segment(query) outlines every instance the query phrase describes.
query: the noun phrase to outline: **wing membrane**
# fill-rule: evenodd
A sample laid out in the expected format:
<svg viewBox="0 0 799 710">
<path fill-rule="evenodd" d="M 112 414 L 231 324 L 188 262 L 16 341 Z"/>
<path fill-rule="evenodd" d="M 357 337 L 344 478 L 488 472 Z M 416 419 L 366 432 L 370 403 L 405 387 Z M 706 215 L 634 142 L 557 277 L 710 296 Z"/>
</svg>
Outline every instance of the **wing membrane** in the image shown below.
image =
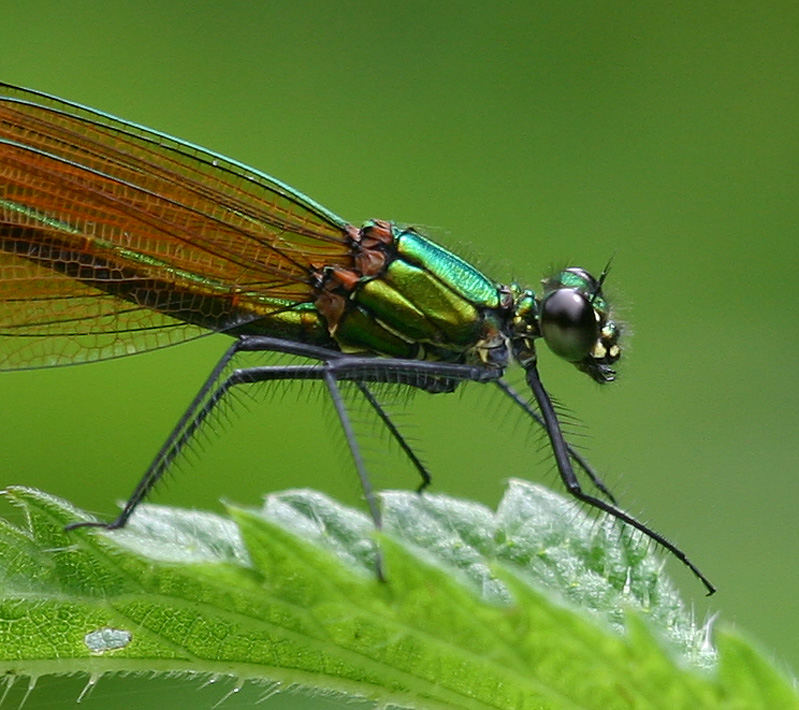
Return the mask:
<svg viewBox="0 0 799 710">
<path fill-rule="evenodd" d="M 0 369 L 59 365 L 122 355 L 172 344 L 205 332 L 231 330 L 297 306 L 313 299 L 311 272 L 323 264 L 352 265 L 348 224 L 308 198 L 276 180 L 223 157 L 156 132 L 42 94 L 0 85 Z"/>
</svg>

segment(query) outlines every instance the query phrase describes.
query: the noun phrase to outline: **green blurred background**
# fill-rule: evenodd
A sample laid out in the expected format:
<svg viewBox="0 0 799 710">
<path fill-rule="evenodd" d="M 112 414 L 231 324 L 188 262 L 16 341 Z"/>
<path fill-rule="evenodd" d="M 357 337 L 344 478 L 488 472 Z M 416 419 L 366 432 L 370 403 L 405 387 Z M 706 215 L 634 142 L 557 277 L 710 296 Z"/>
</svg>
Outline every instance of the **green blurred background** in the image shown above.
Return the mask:
<svg viewBox="0 0 799 710">
<path fill-rule="evenodd" d="M 609 289 L 630 332 L 619 383 L 601 389 L 545 351 L 540 365 L 545 384 L 587 424 L 591 457 L 628 508 L 679 543 L 720 588 L 712 600 L 674 559 L 667 563 L 700 623 L 712 614 L 751 633 L 784 667 L 799 669 L 797 533 L 797 383 L 799 227 L 799 44 L 796 40 L 799 4 L 784 2 L 380 3 L 358 2 L 26 2 L 4 6 L 0 37 L 0 79 L 72 99 L 215 149 L 279 177 L 356 223 L 373 216 L 414 223 L 502 279 L 513 277 L 534 286 L 549 268 L 569 262 L 597 271 L 615 254 Z M 0 483 L 38 486 L 105 516 L 127 494 L 228 340 L 219 336 L 158 353 L 87 366 L 0 376 Z M 220 497 L 255 505 L 266 491 L 309 485 L 355 505 L 360 495 L 328 406 L 306 386 L 243 412 L 233 428 L 210 436 L 201 458 L 159 489 L 153 501 L 218 509 Z M 434 469 L 434 490 L 496 504 L 510 475 L 559 484 L 516 418 L 485 389 L 473 386 L 461 395 L 413 398 L 400 416 Z M 102 680 L 84 707 L 177 707 L 188 701 L 210 707 L 225 691 L 166 681 Z M 26 708 L 65 707 L 86 679 L 41 679 Z M 397 456 L 375 473 L 381 487 L 413 487 L 414 475 Z M 326 707 L 326 701 L 279 695 L 262 707 Z M 226 708 L 249 705 L 259 694 L 252 690 L 224 702 Z M 376 459 L 382 440 L 370 443 Z"/>
</svg>

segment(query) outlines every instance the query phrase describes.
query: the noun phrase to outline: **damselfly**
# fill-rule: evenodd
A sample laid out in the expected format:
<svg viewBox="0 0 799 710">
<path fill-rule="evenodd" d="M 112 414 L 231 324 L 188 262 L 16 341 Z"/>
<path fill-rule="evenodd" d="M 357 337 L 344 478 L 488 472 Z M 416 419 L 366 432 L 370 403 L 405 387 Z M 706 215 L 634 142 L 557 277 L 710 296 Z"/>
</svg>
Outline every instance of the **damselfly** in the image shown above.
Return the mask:
<svg viewBox="0 0 799 710">
<path fill-rule="evenodd" d="M 375 219 L 358 229 L 291 187 L 237 162 L 166 135 L 51 96 L 2 84 L 0 88 L 0 370 L 48 367 L 111 358 L 170 345 L 212 331 L 235 338 L 163 445 L 116 520 L 110 523 L 91 522 L 75 524 L 121 528 L 219 402 L 241 384 L 293 380 L 318 380 L 327 388 L 343 428 L 374 523 L 380 526 L 380 513 L 339 386 L 351 381 L 419 472 L 424 489 L 431 476 L 380 403 L 372 385 L 394 383 L 433 393 L 451 392 L 465 381 L 494 384 L 546 432 L 563 483 L 572 496 L 634 527 L 674 554 L 713 592 L 715 588 L 677 546 L 623 510 L 585 460 L 565 440 L 553 405 L 539 378 L 535 345 L 538 339 L 600 384 L 614 380 L 620 332 L 602 291 L 606 271 L 597 279 L 581 268 L 570 267 L 544 281 L 538 293 L 514 283 L 502 286 L 414 229 Z M 308 364 L 228 368 L 236 354 L 246 351 L 270 351 L 302 356 Z M 502 378 L 512 360 L 520 365 L 538 408 L 532 406 Z M 600 495 L 583 491 L 572 463 L 585 472 Z"/>
</svg>

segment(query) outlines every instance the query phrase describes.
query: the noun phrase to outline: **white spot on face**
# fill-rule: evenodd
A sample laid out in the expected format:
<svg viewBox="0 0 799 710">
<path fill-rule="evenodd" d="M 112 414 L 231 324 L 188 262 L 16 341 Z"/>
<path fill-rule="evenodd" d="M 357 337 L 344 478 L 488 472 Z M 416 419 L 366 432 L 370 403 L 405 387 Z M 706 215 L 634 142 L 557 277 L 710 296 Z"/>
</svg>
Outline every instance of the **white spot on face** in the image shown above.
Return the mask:
<svg viewBox="0 0 799 710">
<path fill-rule="evenodd" d="M 128 645 L 132 638 L 132 634 L 126 630 L 105 627 L 88 633 L 84 637 L 84 643 L 92 653 L 101 654 L 110 651 L 118 650 Z"/>
</svg>

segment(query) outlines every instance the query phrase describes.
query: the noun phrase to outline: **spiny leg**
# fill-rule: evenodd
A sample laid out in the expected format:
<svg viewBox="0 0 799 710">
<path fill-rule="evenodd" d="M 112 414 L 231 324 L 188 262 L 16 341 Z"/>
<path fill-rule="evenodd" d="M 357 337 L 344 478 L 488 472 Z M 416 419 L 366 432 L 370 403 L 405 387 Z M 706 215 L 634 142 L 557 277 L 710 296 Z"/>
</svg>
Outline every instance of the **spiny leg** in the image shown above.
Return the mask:
<svg viewBox="0 0 799 710">
<path fill-rule="evenodd" d="M 377 529 L 381 529 L 382 525 L 381 513 L 369 478 L 366 469 L 352 426 L 350 418 L 345 406 L 337 380 L 330 370 L 325 368 L 323 378 L 334 405 L 347 441 L 371 515 Z"/>
<path fill-rule="evenodd" d="M 599 475 L 587 459 L 581 454 L 570 444 L 567 441 L 566 444 L 569 455 L 587 475 L 595 487 L 609 499 L 613 504 L 617 504 L 616 499 L 601 479 Z M 500 390 L 507 396 L 544 430 L 546 430 L 546 425 L 541 415 L 532 408 L 525 398 L 520 395 L 517 391 L 503 380 L 499 379 L 495 383 Z"/>
<path fill-rule="evenodd" d="M 119 516 L 110 523 L 95 521 L 84 521 L 68 525 L 67 529 L 82 527 L 102 527 L 108 529 L 115 529 L 123 527 L 138 506 L 157 483 L 211 414 L 234 386 L 259 382 L 285 380 L 316 380 L 323 379 L 324 375 L 320 365 L 267 366 L 241 369 L 236 370 L 211 392 L 206 394 L 202 407 L 181 418 L 183 427 L 175 432 L 170 438 L 141 480 L 128 500 Z"/>
<path fill-rule="evenodd" d="M 323 378 L 333 403 L 346 438 L 368 507 L 376 529 L 382 530 L 382 514 L 371 484 L 353 428 L 335 376 L 329 369 L 325 368 Z M 376 556 L 375 560 L 377 574 L 379 581 L 386 581 L 379 547 L 375 547 Z"/>
<path fill-rule="evenodd" d="M 423 464 L 372 392 L 361 381 L 355 384 L 378 415 L 419 473 L 423 482 L 417 487 L 417 492 L 422 492 L 428 487 L 432 479 L 427 467 Z M 570 456 L 586 474 L 599 491 L 605 495 L 612 503 L 617 504 L 615 497 L 601 479 L 599 475 L 591 464 L 583 455 L 567 442 L 567 446 Z M 544 430 L 546 429 L 543 419 L 517 391 L 502 379 L 497 379 L 494 384 Z"/>
<path fill-rule="evenodd" d="M 425 466 L 417 456 L 413 449 L 407 442 L 383 407 L 365 384 L 361 382 L 355 381 L 356 386 L 380 418 L 390 433 L 419 473 L 422 479 L 422 483 L 417 488 L 417 492 L 421 493 L 431 483 L 431 475 Z"/>
<path fill-rule="evenodd" d="M 263 336 L 241 336 L 226 350 L 172 430 L 128 499 L 120 515 L 110 523 L 95 521 L 84 521 L 67 525 L 66 530 L 82 527 L 102 527 L 108 529 L 116 529 L 124 526 L 136 508 L 152 490 L 226 393 L 230 387 L 240 382 L 232 376 L 219 386 L 220 377 L 235 355 L 240 352 L 281 352 L 300 355 L 317 359 L 339 355 L 334 351 L 315 346 L 301 344 Z"/>
<path fill-rule="evenodd" d="M 156 484 L 229 390 L 236 385 L 278 380 L 325 380 L 325 372 L 329 372 L 338 381 L 373 382 L 402 384 L 417 386 L 428 378 L 446 377 L 455 380 L 492 381 L 497 375 L 478 367 L 397 359 L 383 359 L 353 356 L 315 346 L 263 336 L 249 336 L 240 338 L 222 357 L 164 444 L 126 503 L 120 515 L 113 522 L 84 521 L 68 525 L 67 529 L 82 527 L 101 527 L 112 529 L 123 527 L 137 507 Z M 236 370 L 218 386 L 217 381 L 234 355 L 241 351 L 268 351 L 296 355 L 326 362 L 325 364 L 251 367 Z M 375 502 L 373 496 L 369 501 L 373 518 Z"/>
<path fill-rule="evenodd" d="M 198 412 L 209 411 L 202 415 L 203 420 L 214 404 L 209 409 L 207 404 L 200 409 L 200 405 L 204 402 L 219 379 L 226 366 L 241 348 L 241 341 L 237 340 L 234 344 L 230 346 L 217 363 L 166 439 L 127 501 L 121 513 L 114 521 L 107 523 L 96 521 L 84 521 L 67 525 L 64 529 L 69 530 L 82 527 L 103 527 L 107 529 L 115 529 L 123 527 L 137 506 L 149 493 L 158 482 L 185 444 L 191 438 L 191 434 L 186 435 L 184 431 L 189 424 L 196 421 Z M 197 425 L 191 428 L 192 435 L 196 430 Z"/>
<path fill-rule="evenodd" d="M 691 562 L 683 551 L 659 533 L 645 525 L 618 507 L 603 500 L 583 492 L 572 468 L 569 456 L 569 448 L 564 439 L 551 401 L 540 380 L 535 362 L 526 366 L 526 379 L 537 401 L 550 441 L 562 480 L 569 493 L 578 499 L 605 512 L 637 529 L 677 557 L 705 586 L 708 591 L 708 596 L 716 591 L 715 587 L 695 565 Z"/>
</svg>

